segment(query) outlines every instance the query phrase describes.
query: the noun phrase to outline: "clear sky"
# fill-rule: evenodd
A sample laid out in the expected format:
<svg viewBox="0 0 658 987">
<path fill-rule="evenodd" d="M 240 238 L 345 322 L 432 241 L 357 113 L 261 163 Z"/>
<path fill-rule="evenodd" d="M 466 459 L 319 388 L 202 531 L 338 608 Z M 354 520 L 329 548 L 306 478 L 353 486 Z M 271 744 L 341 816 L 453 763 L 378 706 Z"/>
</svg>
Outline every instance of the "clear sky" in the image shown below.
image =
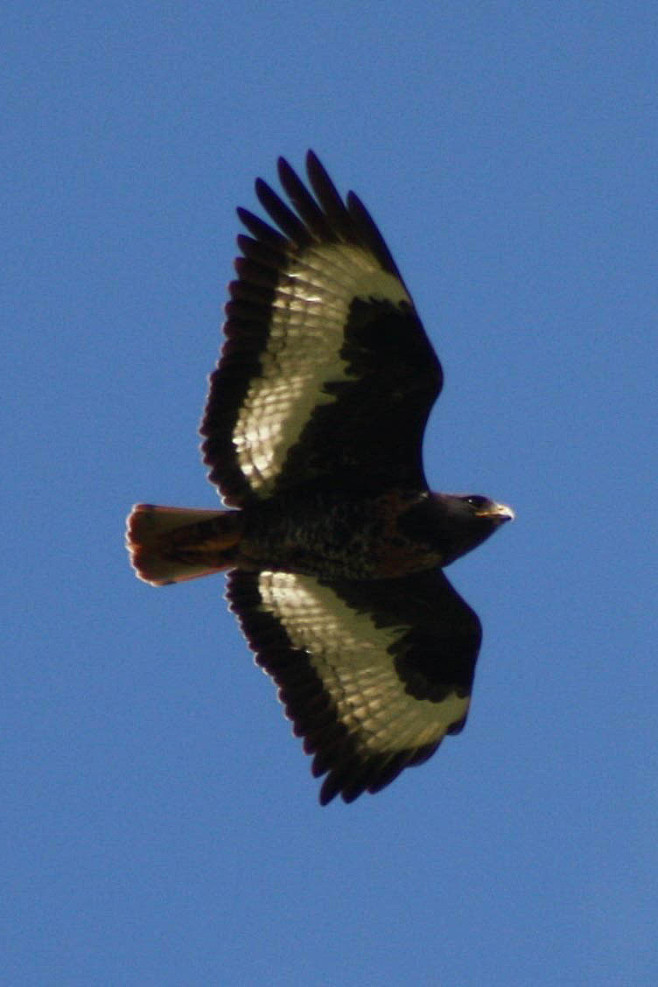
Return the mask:
<svg viewBox="0 0 658 987">
<path fill-rule="evenodd" d="M 631 987 L 658 983 L 656 636 L 658 6 L 639 2 L 259 2 L 10 2 L 2 12 L 3 415 L 2 768 L 2 982 L 13 985 L 251 985 L 493 987 L 500 985 Z M 133 578 L 123 546 L 124 517 L 135 500 L 210 507 L 218 503 L 200 462 L 196 432 L 219 344 L 222 307 L 235 253 L 236 205 L 254 208 L 253 178 L 274 179 L 277 154 L 300 166 L 308 146 L 319 153 L 341 190 L 356 189 L 383 230 L 444 364 L 447 383 L 425 439 L 428 475 L 436 489 L 483 492 L 515 506 L 519 519 L 450 570 L 453 581 L 482 618 L 485 633 L 469 724 L 424 767 L 408 771 L 382 794 L 320 809 L 308 762 L 223 602 L 221 577 L 155 590 Z"/>
</svg>

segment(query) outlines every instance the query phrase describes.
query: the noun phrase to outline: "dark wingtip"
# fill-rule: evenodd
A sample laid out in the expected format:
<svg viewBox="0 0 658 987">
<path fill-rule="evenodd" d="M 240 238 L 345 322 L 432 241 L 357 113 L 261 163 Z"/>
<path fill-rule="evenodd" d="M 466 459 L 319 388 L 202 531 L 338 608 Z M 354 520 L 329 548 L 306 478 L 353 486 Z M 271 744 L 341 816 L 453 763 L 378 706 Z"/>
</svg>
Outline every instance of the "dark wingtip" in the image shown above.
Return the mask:
<svg viewBox="0 0 658 987">
<path fill-rule="evenodd" d="M 286 158 L 280 155 L 277 159 L 277 170 L 279 175 L 294 172 L 294 170 Z"/>
</svg>

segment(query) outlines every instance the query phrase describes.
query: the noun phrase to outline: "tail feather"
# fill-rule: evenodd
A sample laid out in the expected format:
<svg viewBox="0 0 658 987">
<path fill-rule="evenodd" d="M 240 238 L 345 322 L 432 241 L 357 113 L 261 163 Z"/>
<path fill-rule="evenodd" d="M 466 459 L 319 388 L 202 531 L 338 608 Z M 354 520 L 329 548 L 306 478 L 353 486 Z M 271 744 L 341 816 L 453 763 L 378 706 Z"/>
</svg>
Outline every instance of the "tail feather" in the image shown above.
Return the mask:
<svg viewBox="0 0 658 987">
<path fill-rule="evenodd" d="M 240 512 L 165 507 L 145 504 L 136 504 L 127 520 L 126 544 L 131 558 L 131 563 L 139 578 L 153 585 L 160 586 L 213 574 L 232 567 L 242 532 L 242 518 Z"/>
</svg>

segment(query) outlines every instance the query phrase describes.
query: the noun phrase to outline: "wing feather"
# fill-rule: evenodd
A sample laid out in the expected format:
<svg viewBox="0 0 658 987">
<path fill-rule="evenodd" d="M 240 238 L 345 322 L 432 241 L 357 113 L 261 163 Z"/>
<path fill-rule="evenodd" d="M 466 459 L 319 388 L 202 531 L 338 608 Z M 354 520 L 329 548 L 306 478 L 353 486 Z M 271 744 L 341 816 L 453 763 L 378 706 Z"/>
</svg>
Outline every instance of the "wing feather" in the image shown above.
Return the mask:
<svg viewBox="0 0 658 987">
<path fill-rule="evenodd" d="M 466 719 L 481 634 L 479 619 L 454 590 L 440 569 L 399 580 L 363 582 L 331 582 L 283 572 L 231 573 L 226 594 L 261 667 L 274 679 L 295 734 L 304 738 L 304 750 L 313 756 L 313 775 L 326 775 L 320 797 L 323 805 L 339 793 L 348 802 L 366 791 L 375 792 L 386 786 L 405 768 L 428 759 L 446 734 L 460 731 Z"/>
<path fill-rule="evenodd" d="M 240 507 L 251 499 L 268 497 L 290 487 L 316 483 L 377 490 L 393 484 L 423 488 L 425 484 L 421 458 L 423 433 L 429 412 L 442 384 L 442 371 L 387 246 L 369 214 L 352 192 L 345 203 L 317 158 L 310 152 L 307 161 L 311 192 L 285 160 L 278 162 L 281 182 L 291 207 L 261 179 L 257 183 L 257 197 L 279 230 L 245 209 L 237 211 L 249 234 L 238 237 L 241 254 L 236 261 L 237 280 L 231 283 L 225 330 L 226 340 L 218 368 L 213 374 L 202 427 L 204 458 L 226 502 Z"/>
<path fill-rule="evenodd" d="M 257 195 L 262 205 L 271 217 L 291 242 L 299 248 L 308 246 L 314 241 L 311 232 L 300 218 L 293 212 L 264 180 L 257 179 L 255 185 Z"/>
</svg>

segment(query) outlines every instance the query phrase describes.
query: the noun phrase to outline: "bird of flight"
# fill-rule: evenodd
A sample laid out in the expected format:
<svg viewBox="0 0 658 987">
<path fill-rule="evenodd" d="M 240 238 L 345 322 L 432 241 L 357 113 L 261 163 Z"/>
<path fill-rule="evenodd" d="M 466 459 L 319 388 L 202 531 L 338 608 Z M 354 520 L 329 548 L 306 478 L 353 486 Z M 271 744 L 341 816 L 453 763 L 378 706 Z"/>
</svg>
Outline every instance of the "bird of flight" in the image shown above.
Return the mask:
<svg viewBox="0 0 658 987">
<path fill-rule="evenodd" d="M 435 493 L 429 490 L 422 463 L 422 439 L 428 416 L 442 386 L 442 370 L 395 263 L 374 221 L 354 192 L 342 199 L 316 155 L 307 153 L 308 188 L 284 159 L 279 159 L 279 178 L 289 205 L 262 180 L 256 182 L 257 196 L 274 225 L 241 208 L 237 212 L 249 235 L 238 236 L 237 279 L 230 283 L 221 359 L 212 375 L 202 427 L 204 460 L 228 510 L 198 510 L 137 504 L 128 519 L 127 544 L 138 577 L 157 586 L 227 570 L 227 597 L 259 665 L 273 678 L 295 734 L 302 737 L 315 777 L 325 776 L 319 795 L 323 805 L 339 794 L 347 802 L 386 787 L 404 768 L 422 763 L 434 753 L 446 734 L 457 734 L 465 724 L 481 637 L 480 620 L 447 580 L 443 568 L 478 545 L 515 514 L 510 508 L 482 496 Z"/>
</svg>

